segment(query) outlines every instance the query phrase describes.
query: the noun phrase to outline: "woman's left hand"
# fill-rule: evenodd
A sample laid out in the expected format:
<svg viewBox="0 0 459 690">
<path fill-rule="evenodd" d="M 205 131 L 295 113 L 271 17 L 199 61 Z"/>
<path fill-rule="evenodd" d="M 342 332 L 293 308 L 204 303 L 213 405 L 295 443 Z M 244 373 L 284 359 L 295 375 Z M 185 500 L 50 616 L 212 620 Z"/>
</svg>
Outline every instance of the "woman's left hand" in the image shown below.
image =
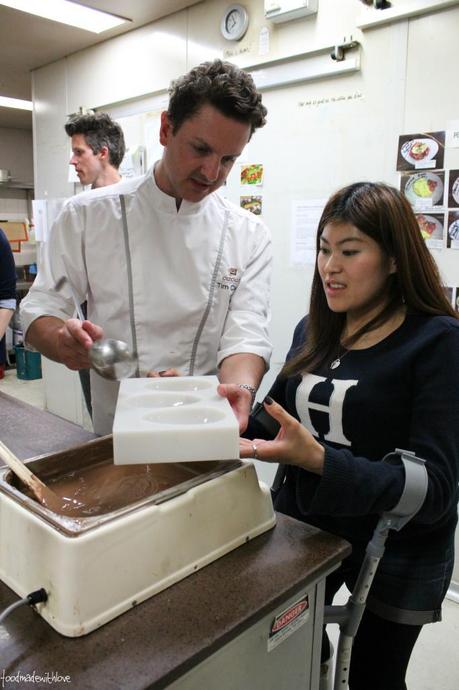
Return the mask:
<svg viewBox="0 0 459 690">
<path fill-rule="evenodd" d="M 283 407 L 274 401 L 270 402 L 271 398 L 267 398 L 264 402 L 265 410 L 280 423 L 281 428 L 273 442 L 260 439 L 247 440 L 249 439 L 240 438 L 240 458 L 255 458 L 259 460 L 270 462 L 277 462 L 285 464 L 296 465 L 317 474 L 322 475 L 325 452 L 323 446 L 317 442 L 309 431 L 297 420 L 285 411 Z"/>
</svg>

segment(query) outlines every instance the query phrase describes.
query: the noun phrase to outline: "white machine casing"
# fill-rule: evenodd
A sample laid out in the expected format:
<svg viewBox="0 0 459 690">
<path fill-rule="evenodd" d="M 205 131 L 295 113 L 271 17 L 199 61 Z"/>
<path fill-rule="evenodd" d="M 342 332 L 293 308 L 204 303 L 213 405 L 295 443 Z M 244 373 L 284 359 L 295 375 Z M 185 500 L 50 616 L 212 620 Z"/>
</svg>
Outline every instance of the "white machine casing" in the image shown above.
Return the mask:
<svg viewBox="0 0 459 690">
<path fill-rule="evenodd" d="M 172 496 L 157 494 L 118 511 L 97 517 L 74 519 L 57 516 L 15 488 L 12 472 L 7 468 L 0 469 L 0 578 L 21 597 L 42 587 L 48 592 L 48 601 L 37 606 L 38 612 L 53 628 L 63 635 L 73 637 L 84 635 L 274 526 L 275 518 L 269 488 L 259 484 L 255 469 L 251 462 L 234 461 L 230 463 L 215 463 L 228 466 L 206 473 L 199 479 L 179 485 Z M 40 475 L 40 462 L 52 457 L 61 460 L 62 453 L 37 459 L 29 466 Z M 110 436 L 84 445 L 111 443 Z"/>
</svg>

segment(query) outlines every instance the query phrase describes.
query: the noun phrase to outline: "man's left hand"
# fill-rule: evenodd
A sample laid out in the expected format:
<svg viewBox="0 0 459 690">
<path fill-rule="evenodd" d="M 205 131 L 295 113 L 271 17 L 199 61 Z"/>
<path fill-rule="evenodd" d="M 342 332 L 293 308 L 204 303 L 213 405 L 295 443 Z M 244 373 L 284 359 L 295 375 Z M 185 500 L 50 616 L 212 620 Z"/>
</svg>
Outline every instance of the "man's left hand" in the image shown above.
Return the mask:
<svg viewBox="0 0 459 690">
<path fill-rule="evenodd" d="M 252 406 L 252 396 L 248 389 L 242 388 L 237 384 L 219 384 L 216 391 L 223 397 L 227 398 L 238 421 L 239 425 L 239 430 L 241 434 L 247 429 L 248 421 Z"/>
</svg>

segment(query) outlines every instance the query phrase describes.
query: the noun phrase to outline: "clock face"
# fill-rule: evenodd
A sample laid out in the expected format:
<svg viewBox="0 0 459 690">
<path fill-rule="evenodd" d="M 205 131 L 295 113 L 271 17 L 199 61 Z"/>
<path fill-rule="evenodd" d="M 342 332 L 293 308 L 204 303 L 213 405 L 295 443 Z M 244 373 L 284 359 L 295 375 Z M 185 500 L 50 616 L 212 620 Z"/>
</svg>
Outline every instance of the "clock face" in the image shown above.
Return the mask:
<svg viewBox="0 0 459 690">
<path fill-rule="evenodd" d="M 225 23 L 228 33 L 234 33 L 239 30 L 243 23 L 243 19 L 237 9 L 234 9 L 227 14 Z"/>
<path fill-rule="evenodd" d="M 221 34 L 228 40 L 240 40 L 246 33 L 249 21 L 247 10 L 240 5 L 230 5 L 225 11 L 221 24 Z"/>
</svg>

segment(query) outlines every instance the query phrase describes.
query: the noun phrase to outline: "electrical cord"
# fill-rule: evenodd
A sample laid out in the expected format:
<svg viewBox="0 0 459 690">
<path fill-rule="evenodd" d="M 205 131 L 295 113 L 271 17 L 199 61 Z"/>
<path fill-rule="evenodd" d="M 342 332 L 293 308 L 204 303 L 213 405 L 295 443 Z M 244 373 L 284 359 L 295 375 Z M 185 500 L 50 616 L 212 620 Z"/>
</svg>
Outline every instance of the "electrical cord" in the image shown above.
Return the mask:
<svg viewBox="0 0 459 690">
<path fill-rule="evenodd" d="M 26 605 L 30 606 L 39 603 L 47 601 L 48 597 L 46 590 L 43 588 L 39 589 L 30 593 L 24 598 L 12 604 L 5 609 L 0 615 L 0 626 L 8 615 L 21 606 Z"/>
</svg>

